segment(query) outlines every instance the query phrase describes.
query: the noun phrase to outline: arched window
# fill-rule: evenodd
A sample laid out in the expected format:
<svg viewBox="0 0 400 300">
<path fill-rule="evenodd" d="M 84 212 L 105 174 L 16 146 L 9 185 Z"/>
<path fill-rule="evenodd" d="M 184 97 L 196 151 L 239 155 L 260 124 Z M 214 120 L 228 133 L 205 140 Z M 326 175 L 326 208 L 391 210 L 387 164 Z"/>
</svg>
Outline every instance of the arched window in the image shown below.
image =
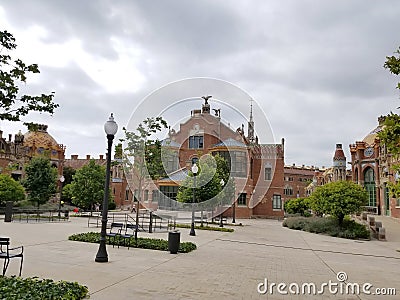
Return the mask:
<svg viewBox="0 0 400 300">
<path fill-rule="evenodd" d="M 376 196 L 375 177 L 374 170 L 370 167 L 368 167 L 364 172 L 364 186 L 368 194 L 368 206 L 375 207 L 376 207 Z"/>
</svg>

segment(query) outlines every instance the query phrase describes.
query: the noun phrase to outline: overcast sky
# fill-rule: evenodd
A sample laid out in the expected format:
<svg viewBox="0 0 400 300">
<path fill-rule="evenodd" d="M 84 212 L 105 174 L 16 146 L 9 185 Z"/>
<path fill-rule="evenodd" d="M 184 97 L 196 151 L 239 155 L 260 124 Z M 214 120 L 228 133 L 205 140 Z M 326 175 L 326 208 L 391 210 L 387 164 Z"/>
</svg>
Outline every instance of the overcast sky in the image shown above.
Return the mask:
<svg viewBox="0 0 400 300">
<path fill-rule="evenodd" d="M 105 153 L 106 143 L 103 125 L 112 111 L 121 129 L 128 123 L 138 104 L 149 94 L 170 82 L 193 77 L 211 77 L 229 82 L 247 92 L 259 106 L 254 115 L 266 114 L 277 143 L 284 137 L 286 141 L 285 164 L 330 166 L 336 143 L 342 143 L 349 162 L 349 144 L 361 139 L 377 125 L 377 117 L 395 110 L 399 105 L 399 92 L 395 88 L 397 79 L 382 67 L 386 56 L 391 55 L 400 45 L 399 33 L 400 23 L 400 1 L 349 0 L 323 1 L 280 0 L 276 1 L 95 1 L 39 1 L 5 0 L 0 3 L 0 28 L 14 34 L 19 48 L 12 54 L 28 63 L 38 63 L 42 74 L 30 77 L 24 90 L 31 93 L 44 93 L 55 92 L 55 102 L 61 104 L 53 116 L 32 114 L 23 120 L 49 124 L 50 134 L 59 142 L 67 146 L 66 155 L 76 154 L 97 156 Z M 7 134 L 26 130 L 21 123 L 1 122 L 1 129 Z M 233 106 L 239 105 L 235 99 L 221 99 Z M 190 111 L 180 111 L 180 120 L 190 115 Z M 255 123 L 256 131 L 263 132 L 263 125 Z"/>
</svg>

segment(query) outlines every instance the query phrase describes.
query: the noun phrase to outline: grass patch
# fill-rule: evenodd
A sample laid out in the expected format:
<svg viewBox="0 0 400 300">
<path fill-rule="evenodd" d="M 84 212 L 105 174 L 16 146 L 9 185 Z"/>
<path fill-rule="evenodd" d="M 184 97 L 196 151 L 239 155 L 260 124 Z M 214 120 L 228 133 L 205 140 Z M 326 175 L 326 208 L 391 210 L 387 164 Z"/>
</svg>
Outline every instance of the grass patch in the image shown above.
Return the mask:
<svg viewBox="0 0 400 300">
<path fill-rule="evenodd" d="M 28 278 L 23 278 L 14 276 L 10 277 L 0 276 L 0 299 L 12 300 L 17 299 L 22 300 L 27 299 L 31 300 L 36 299 L 40 300 L 43 299 L 83 299 L 88 298 L 88 287 L 80 285 L 76 282 L 58 281 L 56 282 L 50 279 L 40 279 L 36 277 Z"/>
<path fill-rule="evenodd" d="M 331 217 L 312 217 L 308 218 L 304 217 L 292 217 L 287 219 L 283 222 L 283 226 L 292 229 L 297 230 L 301 230 L 313 233 L 330 235 L 330 236 L 349 239 L 370 239 L 370 232 L 366 226 L 358 223 L 353 220 L 345 219 L 341 225 L 339 225 L 338 221 Z"/>
<path fill-rule="evenodd" d="M 204 230 L 214 231 L 229 232 L 234 232 L 234 229 L 230 228 L 223 227 L 205 226 L 195 226 L 195 229 Z M 191 228 L 191 225 L 189 224 L 176 224 L 175 227 L 178 228 Z M 171 227 L 174 227 L 174 225 L 172 224 L 168 225 Z"/>
<path fill-rule="evenodd" d="M 136 248 L 150 249 L 155 250 L 168 251 L 168 241 L 162 239 L 142 238 L 138 238 L 136 242 L 134 238 L 126 241 L 126 247 L 129 243 L 129 247 Z M 90 232 L 88 233 L 81 233 L 72 235 L 68 237 L 69 240 L 74 241 L 93 243 L 99 243 L 100 237 L 100 233 L 96 232 Z M 180 242 L 180 244 L 178 252 L 187 253 L 197 249 L 197 247 L 194 243 L 190 242 Z M 121 246 L 123 246 L 123 239 L 118 236 L 117 237 L 115 242 Z M 110 244 L 108 237 L 105 243 Z"/>
</svg>

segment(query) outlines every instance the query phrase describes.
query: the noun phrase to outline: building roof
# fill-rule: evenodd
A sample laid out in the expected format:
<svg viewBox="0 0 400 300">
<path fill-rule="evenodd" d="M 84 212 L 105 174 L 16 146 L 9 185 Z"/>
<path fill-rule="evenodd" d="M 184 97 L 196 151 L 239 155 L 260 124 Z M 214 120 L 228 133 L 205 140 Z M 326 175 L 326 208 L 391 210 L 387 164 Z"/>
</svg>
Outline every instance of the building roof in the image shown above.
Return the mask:
<svg viewBox="0 0 400 300">
<path fill-rule="evenodd" d="M 383 126 L 379 125 L 377 127 L 370 132 L 368 134 L 362 141 L 369 145 L 375 144 L 374 143 L 374 142 L 377 137 L 379 132 L 382 131 L 382 127 Z"/>
<path fill-rule="evenodd" d="M 333 160 L 346 160 L 346 158 L 343 151 L 342 146 L 342 144 L 338 144 L 337 143 L 336 148 L 334 155 Z"/>
<path fill-rule="evenodd" d="M 169 174 L 168 177 L 165 177 L 159 180 L 159 183 L 168 182 L 172 182 L 170 181 L 176 182 L 180 182 L 185 180 L 188 176 L 188 172 L 186 168 L 182 168 Z"/>
<path fill-rule="evenodd" d="M 59 145 L 55 139 L 47 132 L 47 126 L 45 125 L 39 125 L 39 129 L 37 130 L 31 130 L 24 134 L 24 146 L 32 147 L 33 145 L 38 148 L 41 147 L 45 149 L 58 149 Z"/>
<path fill-rule="evenodd" d="M 225 140 L 220 143 L 214 145 L 214 147 L 234 147 L 247 148 L 247 146 L 243 143 L 235 140 L 231 138 L 230 138 L 226 140 Z"/>
</svg>

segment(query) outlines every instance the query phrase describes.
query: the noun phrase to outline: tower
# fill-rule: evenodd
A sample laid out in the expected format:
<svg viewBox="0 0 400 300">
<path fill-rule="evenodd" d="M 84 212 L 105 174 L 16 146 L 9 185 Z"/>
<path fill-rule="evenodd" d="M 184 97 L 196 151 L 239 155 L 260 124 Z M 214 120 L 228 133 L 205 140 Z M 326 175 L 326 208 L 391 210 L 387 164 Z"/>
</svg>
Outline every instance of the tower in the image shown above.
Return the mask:
<svg viewBox="0 0 400 300">
<path fill-rule="evenodd" d="M 342 181 L 346 180 L 346 158 L 343 151 L 342 146 L 342 144 L 336 144 L 336 148 L 333 159 L 333 173 L 334 173 L 333 177 L 333 181 Z"/>
<path fill-rule="evenodd" d="M 250 115 L 248 123 L 248 139 L 250 143 L 254 143 L 254 124 L 252 110 L 252 104 L 253 100 L 251 98 L 250 103 Z"/>
</svg>

